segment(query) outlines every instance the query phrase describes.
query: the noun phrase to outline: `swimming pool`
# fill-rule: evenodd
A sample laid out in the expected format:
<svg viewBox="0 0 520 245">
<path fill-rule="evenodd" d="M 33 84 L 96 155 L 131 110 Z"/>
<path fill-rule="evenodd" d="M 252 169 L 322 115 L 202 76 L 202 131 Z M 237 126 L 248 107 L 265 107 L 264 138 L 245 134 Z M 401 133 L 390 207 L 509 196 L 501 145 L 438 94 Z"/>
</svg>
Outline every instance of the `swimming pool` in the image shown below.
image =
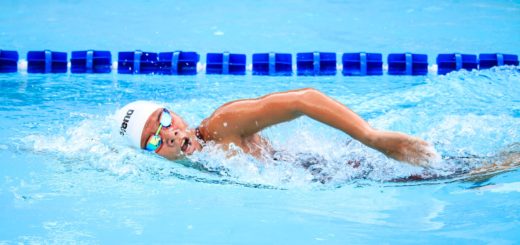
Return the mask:
<svg viewBox="0 0 520 245">
<path fill-rule="evenodd" d="M 333 130 L 305 118 L 268 129 L 264 133 L 276 147 L 292 154 L 307 153 L 324 158 L 329 164 L 323 170 L 329 178 L 323 184 L 307 171 L 288 162 L 275 165 L 264 165 L 244 155 L 227 160 L 220 152 L 209 149 L 186 160 L 172 163 L 152 155 L 123 147 L 112 134 L 110 116 L 121 106 L 138 98 L 165 102 L 193 126 L 223 103 L 231 100 L 259 96 L 270 92 L 313 86 L 352 108 L 377 128 L 406 132 L 427 139 L 444 157 L 493 156 L 505 149 L 518 151 L 520 139 L 520 71 L 518 67 L 501 67 L 479 71 L 459 71 L 447 75 L 350 77 L 340 75 L 320 77 L 211 76 L 200 73 L 195 76 L 175 76 L 103 74 L 0 74 L 0 155 L 2 171 L 0 182 L 0 243 L 148 243 L 259 244 L 282 243 L 296 244 L 395 243 L 516 243 L 520 237 L 520 173 L 517 168 L 488 178 L 466 179 L 461 176 L 429 181 L 396 183 L 389 181 L 419 173 L 422 169 L 395 162 Z M 0 42 L 3 49 L 18 50 L 22 56 L 29 50 L 53 49 L 66 52 L 91 48 L 121 51 L 138 49 L 155 51 L 176 50 L 193 50 L 200 53 L 230 51 L 249 54 L 269 51 L 298 52 L 320 50 L 340 53 L 348 51 L 417 52 L 429 54 L 430 64 L 437 53 L 454 52 L 478 53 L 487 52 L 520 53 L 520 4 L 508 1 L 439 2 L 413 1 L 398 3 L 371 1 L 360 3 L 347 1 L 277 2 L 161 2 L 134 1 L 130 2 L 36 1 L 26 3 L 0 2 Z M 435 173 L 446 176 L 458 170 L 476 168 L 479 163 L 446 160 Z M 363 159 L 366 164 L 355 170 L 343 163 L 350 159 Z"/>
</svg>

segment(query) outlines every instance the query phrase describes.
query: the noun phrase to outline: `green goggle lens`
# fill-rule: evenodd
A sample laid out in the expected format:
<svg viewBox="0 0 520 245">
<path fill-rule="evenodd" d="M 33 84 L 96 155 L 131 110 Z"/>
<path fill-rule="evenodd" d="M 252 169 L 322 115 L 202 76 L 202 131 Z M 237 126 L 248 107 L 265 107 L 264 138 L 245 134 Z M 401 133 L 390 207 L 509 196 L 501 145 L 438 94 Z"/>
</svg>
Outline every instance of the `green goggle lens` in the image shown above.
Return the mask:
<svg viewBox="0 0 520 245">
<path fill-rule="evenodd" d="M 153 135 L 149 140 L 146 146 L 146 150 L 153 151 L 157 150 L 161 144 L 162 143 L 162 139 L 157 135 Z"/>
</svg>

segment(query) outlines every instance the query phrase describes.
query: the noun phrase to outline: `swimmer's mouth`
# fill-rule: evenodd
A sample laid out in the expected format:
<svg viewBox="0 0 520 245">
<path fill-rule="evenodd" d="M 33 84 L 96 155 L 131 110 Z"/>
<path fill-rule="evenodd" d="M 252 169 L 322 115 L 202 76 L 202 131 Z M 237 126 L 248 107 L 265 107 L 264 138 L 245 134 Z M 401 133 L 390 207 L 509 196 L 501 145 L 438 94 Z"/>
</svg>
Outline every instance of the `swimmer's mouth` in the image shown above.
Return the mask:
<svg viewBox="0 0 520 245">
<path fill-rule="evenodd" d="M 184 137 L 182 142 L 181 149 L 182 152 L 186 152 L 186 151 L 191 144 L 191 142 L 188 137 Z"/>
</svg>

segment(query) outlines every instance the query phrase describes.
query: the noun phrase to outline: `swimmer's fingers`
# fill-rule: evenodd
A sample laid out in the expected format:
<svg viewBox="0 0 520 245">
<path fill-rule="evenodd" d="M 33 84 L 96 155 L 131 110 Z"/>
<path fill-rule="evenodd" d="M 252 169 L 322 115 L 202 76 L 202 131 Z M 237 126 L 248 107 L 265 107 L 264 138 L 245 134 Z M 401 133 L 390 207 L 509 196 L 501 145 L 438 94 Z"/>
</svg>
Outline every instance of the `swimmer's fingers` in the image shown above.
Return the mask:
<svg viewBox="0 0 520 245">
<path fill-rule="evenodd" d="M 376 133 L 377 139 L 373 142 L 372 147 L 380 151 L 389 157 L 399 161 L 405 162 L 417 166 L 427 167 L 431 165 L 431 162 L 435 161 L 440 158 L 433 147 L 427 142 L 419 138 L 412 136 L 396 132 L 390 132 L 380 131 Z"/>
<path fill-rule="evenodd" d="M 419 139 L 415 139 L 417 140 L 415 143 L 413 148 L 410 153 L 411 157 L 410 162 L 411 164 L 419 166 L 429 168 L 434 167 L 435 163 L 439 162 L 441 158 L 439 154 L 436 151 L 433 146 L 432 146 L 427 142 Z"/>
</svg>

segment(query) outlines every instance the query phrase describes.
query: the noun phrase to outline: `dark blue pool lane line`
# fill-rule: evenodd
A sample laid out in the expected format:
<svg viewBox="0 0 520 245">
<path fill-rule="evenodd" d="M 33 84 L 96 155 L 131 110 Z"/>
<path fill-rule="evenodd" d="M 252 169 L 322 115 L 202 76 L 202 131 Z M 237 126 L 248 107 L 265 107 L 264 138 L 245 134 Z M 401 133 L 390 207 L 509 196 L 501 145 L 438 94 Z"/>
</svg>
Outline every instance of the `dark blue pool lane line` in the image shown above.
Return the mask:
<svg viewBox="0 0 520 245">
<path fill-rule="evenodd" d="M 0 73 L 4 73 L 17 72 L 17 66 L 19 58 L 18 53 L 17 51 L 12 51 L 0 50 Z"/>
<path fill-rule="evenodd" d="M 70 61 L 71 65 L 70 69 L 71 73 L 110 73 L 112 70 L 112 62 L 111 55 L 110 51 L 99 51 L 90 50 L 86 51 L 73 51 L 71 54 L 71 59 Z"/>
<path fill-rule="evenodd" d="M 206 74 L 222 74 L 226 75 L 228 74 L 235 75 L 246 75 L 246 54 L 237 54 L 226 52 L 223 53 L 208 53 L 206 57 Z"/>
<path fill-rule="evenodd" d="M 384 74 L 383 56 L 381 53 L 358 52 L 354 53 L 343 53 L 341 57 L 341 67 L 338 68 L 335 52 L 319 52 L 296 53 L 296 74 L 300 76 L 319 76 L 336 75 L 339 68 L 344 76 L 375 76 Z M 152 74 L 175 75 L 194 75 L 198 73 L 199 54 L 195 52 L 176 51 L 159 53 L 137 50 L 118 53 L 117 72 L 121 74 Z M 443 75 L 453 71 L 463 70 L 486 69 L 496 66 L 510 65 L 519 66 L 518 55 L 497 53 L 475 55 L 471 54 L 452 53 L 450 54 L 439 54 L 436 59 L 437 69 L 437 74 Z M 83 51 L 72 51 L 70 61 L 70 73 L 111 73 L 113 65 L 110 51 L 90 50 Z M 281 76 L 293 76 L 293 59 L 291 53 L 271 53 L 256 53 L 252 55 L 252 75 Z M 41 51 L 28 51 L 27 56 L 27 73 L 65 73 L 69 70 L 67 53 L 47 50 Z M 429 71 L 428 56 L 424 54 L 404 53 L 393 53 L 388 55 L 386 71 L 390 75 L 426 75 Z M 221 53 L 208 53 L 206 59 L 205 74 L 216 74 L 245 75 L 247 70 L 246 55 L 226 52 Z M 0 73 L 17 72 L 19 59 L 17 51 L 0 50 Z"/>
</svg>

